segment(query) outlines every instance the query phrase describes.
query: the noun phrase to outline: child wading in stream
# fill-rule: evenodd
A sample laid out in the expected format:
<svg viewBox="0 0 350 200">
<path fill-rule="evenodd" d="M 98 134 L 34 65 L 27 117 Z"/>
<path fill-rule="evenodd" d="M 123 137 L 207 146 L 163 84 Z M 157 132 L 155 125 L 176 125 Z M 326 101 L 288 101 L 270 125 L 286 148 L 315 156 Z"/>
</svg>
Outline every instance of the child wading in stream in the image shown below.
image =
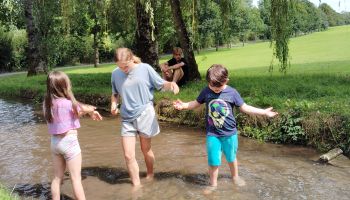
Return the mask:
<svg viewBox="0 0 350 200">
<path fill-rule="evenodd" d="M 75 199 L 84 200 L 85 196 L 81 180 L 81 168 L 82 160 L 81 151 L 77 136 L 77 129 L 80 128 L 79 116 L 88 113 L 93 120 L 102 120 L 101 116 L 95 109 L 95 107 L 77 102 L 72 92 L 70 80 L 65 73 L 58 71 L 53 71 L 47 75 L 47 91 L 43 105 L 44 115 L 48 125 L 49 134 L 51 134 L 51 147 L 53 163 L 54 177 L 51 184 L 52 200 L 60 200 L 60 186 L 63 180 L 64 173 L 67 166 L 71 178 Z"/>
<path fill-rule="evenodd" d="M 222 152 L 223 152 L 229 165 L 233 181 L 237 186 L 244 186 L 245 182 L 238 174 L 238 163 L 236 158 L 236 154 L 238 149 L 237 124 L 234 116 L 233 107 L 238 107 L 241 112 L 253 115 L 263 115 L 269 117 L 273 117 L 279 113 L 272 111 L 273 108 L 261 109 L 245 104 L 237 90 L 227 85 L 228 81 L 228 70 L 223 66 L 218 64 L 214 64 L 207 70 L 206 79 L 209 85 L 203 89 L 196 100 L 185 103 L 180 100 L 174 101 L 174 107 L 179 110 L 188 110 L 195 109 L 205 102 L 206 106 L 206 142 L 210 181 L 210 187 L 207 189 L 214 190 L 217 186 L 217 181 Z"/>
</svg>

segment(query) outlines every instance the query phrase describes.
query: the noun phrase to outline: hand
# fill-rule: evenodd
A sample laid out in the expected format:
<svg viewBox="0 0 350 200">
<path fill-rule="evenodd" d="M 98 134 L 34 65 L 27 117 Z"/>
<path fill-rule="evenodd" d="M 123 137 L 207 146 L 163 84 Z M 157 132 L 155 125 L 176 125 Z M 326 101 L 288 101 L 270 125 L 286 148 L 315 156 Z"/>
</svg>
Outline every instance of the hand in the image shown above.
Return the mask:
<svg viewBox="0 0 350 200">
<path fill-rule="evenodd" d="M 90 116 L 93 120 L 97 120 L 98 121 L 102 120 L 102 117 L 98 111 L 94 111 L 90 113 Z"/>
<path fill-rule="evenodd" d="M 176 101 L 173 101 L 173 105 L 175 109 L 180 110 L 182 110 L 184 108 L 183 103 L 181 100 L 177 99 Z"/>
<path fill-rule="evenodd" d="M 179 93 L 179 89 L 178 85 L 174 82 L 171 82 L 171 92 L 172 90 L 175 95 Z"/>
<path fill-rule="evenodd" d="M 268 107 L 270 108 L 265 109 L 265 115 L 268 117 L 273 117 L 277 115 L 278 115 L 278 113 L 274 111 L 272 111 L 273 109 L 273 107 Z"/>
<path fill-rule="evenodd" d="M 118 106 L 117 108 L 117 104 L 112 104 L 111 107 L 111 114 L 113 115 L 117 115 L 119 111 Z"/>
</svg>

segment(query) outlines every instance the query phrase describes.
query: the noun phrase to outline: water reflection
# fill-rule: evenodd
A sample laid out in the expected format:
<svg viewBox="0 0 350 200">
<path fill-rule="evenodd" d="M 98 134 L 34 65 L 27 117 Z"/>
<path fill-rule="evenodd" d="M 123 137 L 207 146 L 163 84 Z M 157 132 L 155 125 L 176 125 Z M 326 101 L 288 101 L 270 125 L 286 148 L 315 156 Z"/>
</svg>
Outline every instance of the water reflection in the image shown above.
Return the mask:
<svg viewBox="0 0 350 200">
<path fill-rule="evenodd" d="M 167 123 L 161 123 L 161 134 L 151 141 L 156 158 L 154 180 L 150 182 L 145 180 L 146 170 L 139 144 L 135 144 L 137 148 L 136 156 L 140 166 L 141 181 L 143 185 L 142 189 L 134 191 L 128 175 L 123 156 L 119 133 L 120 127 L 118 118 L 106 117 L 102 122 L 97 122 L 83 118 L 81 122 L 82 128 L 79 129 L 79 137 L 83 158 L 83 185 L 88 199 L 212 199 L 348 199 L 350 195 L 349 185 L 350 181 L 350 166 L 348 157 L 330 164 L 322 164 L 317 162 L 318 155 L 314 150 L 302 147 L 268 144 L 264 144 L 245 138 L 239 138 L 240 146 L 238 157 L 240 164 L 240 173 L 247 183 L 246 187 L 238 188 L 233 186 L 228 166 L 224 160 L 219 173 L 219 188 L 209 196 L 203 194 L 203 189 L 208 185 L 207 164 L 205 148 L 205 138 L 203 130 L 174 125 Z M 29 104 L 0 100 L 0 182 L 13 190 L 24 198 L 50 199 L 49 184 L 52 174 L 52 166 L 49 148 L 50 143 L 46 125 L 43 120 L 41 112 Z M 73 196 L 71 184 L 68 173 L 62 186 L 62 198 L 70 200 Z"/>
</svg>

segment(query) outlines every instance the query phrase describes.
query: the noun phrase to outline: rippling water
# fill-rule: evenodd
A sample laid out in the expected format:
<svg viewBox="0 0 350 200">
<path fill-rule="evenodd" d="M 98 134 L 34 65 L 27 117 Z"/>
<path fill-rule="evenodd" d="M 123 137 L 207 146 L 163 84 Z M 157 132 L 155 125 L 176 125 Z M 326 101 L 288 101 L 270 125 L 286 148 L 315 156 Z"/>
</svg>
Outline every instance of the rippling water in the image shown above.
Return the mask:
<svg viewBox="0 0 350 200">
<path fill-rule="evenodd" d="M 240 174 L 247 181 L 247 186 L 239 188 L 233 186 L 226 162 L 220 167 L 218 189 L 209 195 L 203 195 L 203 189 L 208 185 L 207 165 L 205 147 L 205 139 L 203 130 L 174 125 L 167 123 L 161 123 L 161 134 L 152 140 L 152 146 L 156 156 L 155 173 L 155 179 L 151 182 L 142 181 L 144 186 L 139 191 L 133 191 L 123 158 L 119 133 L 120 127 L 118 118 L 105 117 L 104 121 L 96 122 L 89 119 L 81 119 L 82 128 L 79 129 L 79 137 L 83 158 L 83 185 L 88 199 L 350 199 L 350 162 L 344 157 L 340 165 L 328 165 L 320 164 L 314 161 L 319 156 L 314 150 L 302 147 L 258 143 L 256 141 L 240 137 L 238 157 L 240 164 Z M 50 199 L 50 191 L 49 186 L 52 174 L 49 146 L 50 139 L 40 111 L 28 104 L 1 100 L 0 98 L 0 182 L 16 192 L 23 198 Z M 71 199 L 73 196 L 68 174 L 62 188 L 62 199 Z M 145 176 L 145 166 L 139 144 L 137 144 L 137 157 L 140 167 L 141 178 Z"/>
</svg>

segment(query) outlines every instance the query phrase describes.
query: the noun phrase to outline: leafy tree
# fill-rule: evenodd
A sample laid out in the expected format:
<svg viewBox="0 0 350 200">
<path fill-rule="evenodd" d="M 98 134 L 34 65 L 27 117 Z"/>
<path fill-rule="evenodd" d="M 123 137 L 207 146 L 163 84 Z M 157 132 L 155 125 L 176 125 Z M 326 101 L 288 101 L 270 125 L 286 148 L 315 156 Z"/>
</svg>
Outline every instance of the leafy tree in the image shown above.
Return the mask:
<svg viewBox="0 0 350 200">
<path fill-rule="evenodd" d="M 271 6 L 271 0 L 260 0 L 258 6 L 260 13 L 260 15 L 262 19 L 264 24 L 263 39 L 271 39 L 271 12 L 270 14 Z"/>
<path fill-rule="evenodd" d="M 158 51 L 157 44 L 154 31 L 155 27 L 154 26 L 154 15 L 152 3 L 150 0 L 136 0 L 135 6 L 136 11 L 137 23 L 136 38 L 135 51 L 138 56 L 140 56 L 143 62 L 150 64 L 153 68 L 158 69 L 159 60 L 158 59 Z"/>
<path fill-rule="evenodd" d="M 212 1 L 203 1 L 201 5 L 201 9 L 199 13 L 199 26 L 198 26 L 200 41 L 201 46 L 206 47 L 215 46 L 217 51 L 221 42 L 222 44 L 223 38 L 223 31 L 222 26 L 223 24 L 220 12 L 220 8 L 218 4 Z"/>
<path fill-rule="evenodd" d="M 291 29 L 291 19 L 292 7 L 293 5 L 292 0 L 271 0 L 270 18 L 271 20 L 271 31 L 272 39 L 271 43 L 274 47 L 274 53 L 275 57 L 279 60 L 280 64 L 280 71 L 286 73 L 287 69 L 289 54 L 288 42 L 292 32 Z M 270 66 L 270 71 L 274 70 L 273 69 L 273 65 Z"/>
<path fill-rule="evenodd" d="M 23 29 L 25 28 L 24 7 L 20 5 L 23 5 L 23 0 L 5 0 L 0 3 L 0 25 L 4 25 L 4 28 L 8 29 L 12 27 L 11 26 L 15 27 L 19 29 Z"/>
<path fill-rule="evenodd" d="M 34 19 L 33 14 L 33 0 L 25 0 L 24 3 L 27 32 L 28 36 L 28 49 L 27 53 L 28 63 L 28 71 L 27 76 L 31 76 L 36 75 L 40 73 L 47 72 L 47 68 L 46 63 L 42 58 L 41 53 L 40 55 L 39 38 L 39 30 L 36 28 Z"/>
<path fill-rule="evenodd" d="M 180 1 L 178 0 L 169 0 L 171 7 L 173 17 L 176 30 L 181 47 L 183 50 L 185 59 L 186 59 L 189 69 L 189 80 L 193 80 L 200 79 L 200 74 L 198 70 L 198 66 L 196 62 L 191 44 L 188 33 L 184 21 L 182 17 L 182 13 L 180 7 Z"/>
<path fill-rule="evenodd" d="M 5 31 L 4 27 L 0 26 L 0 72 L 5 71 L 12 71 L 11 66 L 11 60 L 13 52 L 12 44 L 11 42 L 12 38 L 9 32 Z"/>
<path fill-rule="evenodd" d="M 327 20 L 329 24 L 329 26 L 333 26 L 342 25 L 344 24 L 344 22 L 341 18 L 339 13 L 338 13 L 334 10 L 327 4 L 326 3 L 322 3 L 319 7 L 320 10 L 327 16 Z"/>
<path fill-rule="evenodd" d="M 131 47 L 134 42 L 135 38 L 135 27 L 137 26 L 136 13 L 134 11 L 136 7 L 135 4 L 136 1 L 130 1 L 126 4 L 124 0 L 111 0 L 110 5 L 107 9 L 107 19 L 108 17 L 107 23 L 108 31 L 113 38 L 118 41 L 122 41 L 120 45 L 124 46 Z"/>
</svg>

